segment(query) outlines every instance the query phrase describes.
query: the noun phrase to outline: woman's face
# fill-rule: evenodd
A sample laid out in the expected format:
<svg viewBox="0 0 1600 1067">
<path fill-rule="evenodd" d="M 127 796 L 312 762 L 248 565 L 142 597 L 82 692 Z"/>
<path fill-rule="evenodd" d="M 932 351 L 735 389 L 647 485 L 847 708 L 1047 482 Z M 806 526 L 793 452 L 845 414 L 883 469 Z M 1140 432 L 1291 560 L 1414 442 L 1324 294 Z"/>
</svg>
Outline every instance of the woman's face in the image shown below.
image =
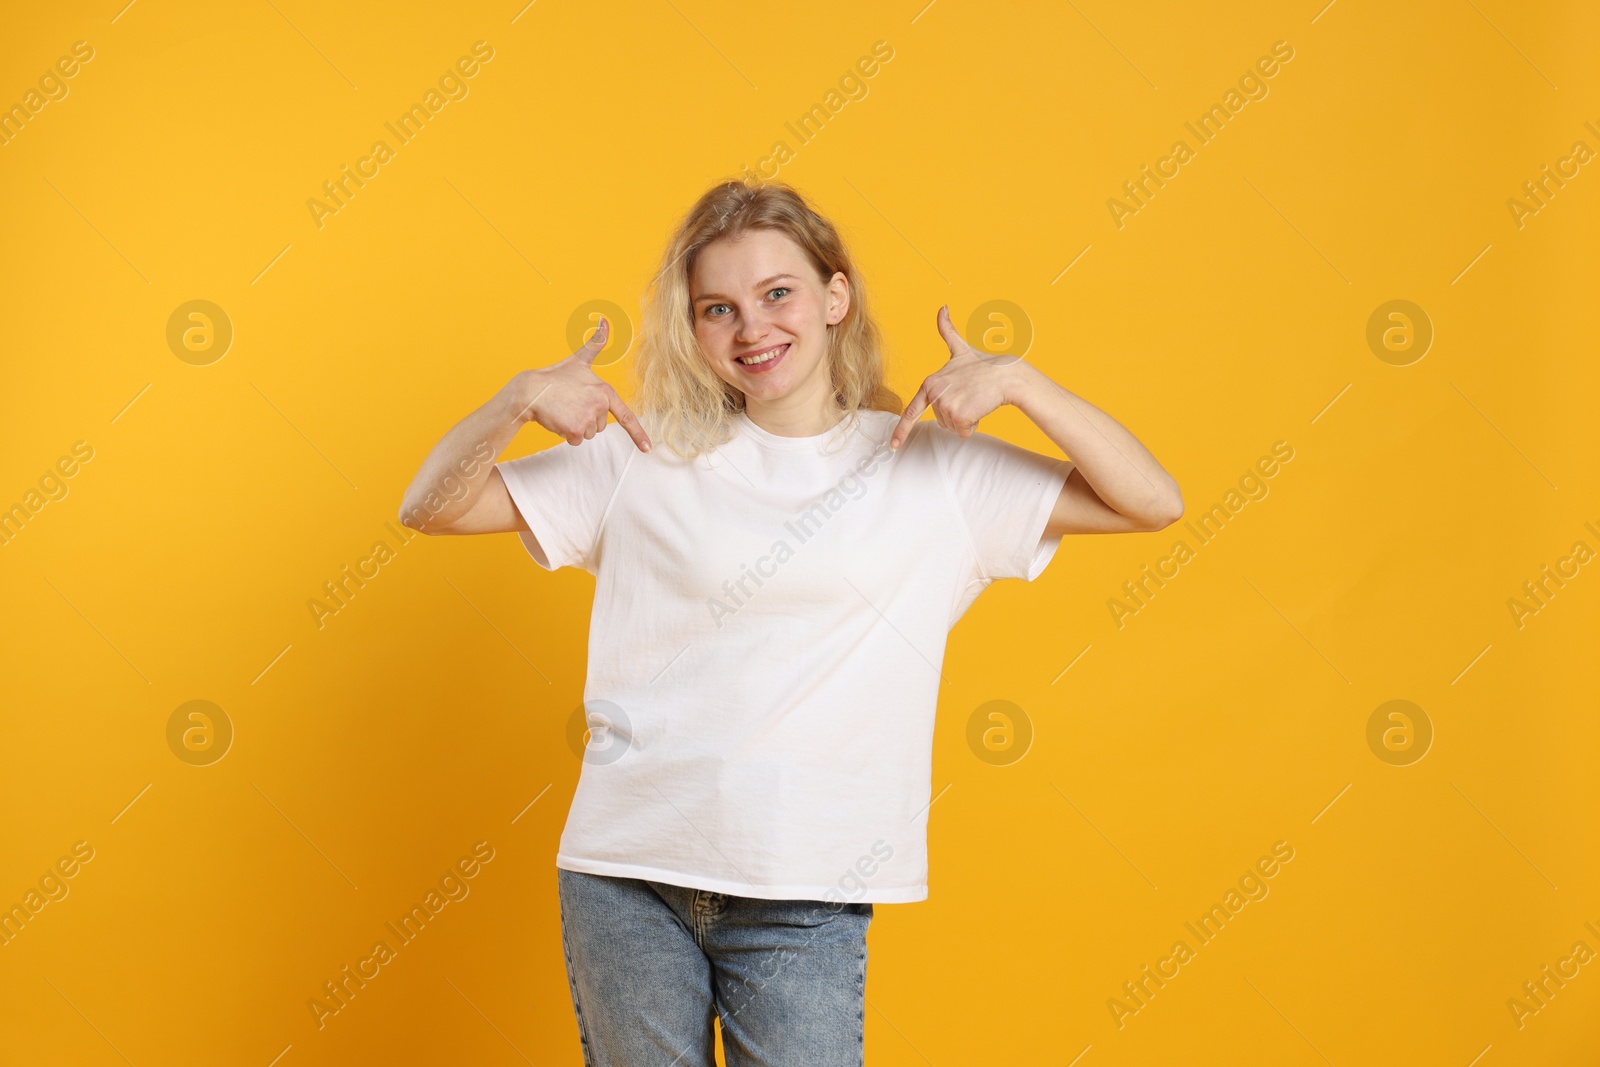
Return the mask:
<svg viewBox="0 0 1600 1067">
<path fill-rule="evenodd" d="M 731 239 L 719 239 L 701 249 L 694 262 L 689 280 L 696 335 L 717 376 L 745 394 L 747 407 L 790 397 L 801 406 L 822 408 L 833 392 L 827 360 L 827 326 L 841 322 L 849 306 L 847 276 L 837 272 L 825 284 L 802 249 L 782 232 L 756 228 Z M 763 363 L 750 365 L 739 358 L 770 355 Z"/>
</svg>

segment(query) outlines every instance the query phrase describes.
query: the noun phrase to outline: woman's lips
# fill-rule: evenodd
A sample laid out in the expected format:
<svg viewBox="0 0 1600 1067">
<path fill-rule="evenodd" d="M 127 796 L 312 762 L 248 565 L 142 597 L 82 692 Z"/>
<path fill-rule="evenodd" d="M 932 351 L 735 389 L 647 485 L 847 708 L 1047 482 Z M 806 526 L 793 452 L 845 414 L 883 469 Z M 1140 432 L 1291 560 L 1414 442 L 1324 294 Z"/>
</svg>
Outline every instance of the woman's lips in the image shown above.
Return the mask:
<svg viewBox="0 0 1600 1067">
<path fill-rule="evenodd" d="M 761 363 L 754 365 L 748 365 L 736 358 L 735 363 L 748 373 L 757 374 L 769 371 L 780 363 L 786 356 L 791 344 L 785 343 L 777 354 Z"/>
</svg>

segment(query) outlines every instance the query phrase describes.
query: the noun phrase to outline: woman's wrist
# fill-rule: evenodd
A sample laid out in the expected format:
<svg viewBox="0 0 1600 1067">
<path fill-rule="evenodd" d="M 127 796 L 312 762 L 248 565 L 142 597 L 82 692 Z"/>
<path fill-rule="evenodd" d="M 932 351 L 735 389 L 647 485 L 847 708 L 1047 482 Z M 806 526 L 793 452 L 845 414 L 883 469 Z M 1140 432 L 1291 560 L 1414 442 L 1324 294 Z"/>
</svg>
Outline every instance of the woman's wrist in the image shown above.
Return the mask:
<svg viewBox="0 0 1600 1067">
<path fill-rule="evenodd" d="M 1038 394 L 1041 387 L 1051 384 L 1039 369 L 1020 357 L 1005 365 L 997 365 L 996 370 L 1006 377 L 1002 390 L 1003 402 L 1016 407 L 1031 417 L 1030 403 Z"/>
<path fill-rule="evenodd" d="M 534 420 L 535 404 L 544 387 L 536 378 L 537 370 L 527 370 L 518 373 L 503 387 L 498 398 L 503 416 L 515 429 Z"/>
</svg>

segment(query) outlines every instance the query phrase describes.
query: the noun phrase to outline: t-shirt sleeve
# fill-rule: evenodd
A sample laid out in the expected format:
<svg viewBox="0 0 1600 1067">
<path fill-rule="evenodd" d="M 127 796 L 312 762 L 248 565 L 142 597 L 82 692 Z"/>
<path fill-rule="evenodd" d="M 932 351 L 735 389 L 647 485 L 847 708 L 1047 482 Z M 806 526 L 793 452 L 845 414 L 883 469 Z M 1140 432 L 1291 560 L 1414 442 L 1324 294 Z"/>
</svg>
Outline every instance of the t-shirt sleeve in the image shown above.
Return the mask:
<svg viewBox="0 0 1600 1067">
<path fill-rule="evenodd" d="M 574 446 L 562 440 L 540 451 L 496 464 L 512 499 L 530 529 L 518 533 L 523 546 L 540 566 L 551 571 L 570 565 L 595 574 L 598 563 L 598 544 L 603 523 L 631 454 L 639 451 L 625 430 L 612 423 L 594 437 Z"/>
<path fill-rule="evenodd" d="M 977 430 L 967 439 L 936 426 L 935 442 L 942 455 L 946 483 L 965 523 L 976 560 L 975 579 L 1022 578 L 1031 582 L 1045 569 L 1059 547 L 1060 536 L 1042 540 L 1052 509 L 1075 463 L 1036 453 Z"/>
</svg>

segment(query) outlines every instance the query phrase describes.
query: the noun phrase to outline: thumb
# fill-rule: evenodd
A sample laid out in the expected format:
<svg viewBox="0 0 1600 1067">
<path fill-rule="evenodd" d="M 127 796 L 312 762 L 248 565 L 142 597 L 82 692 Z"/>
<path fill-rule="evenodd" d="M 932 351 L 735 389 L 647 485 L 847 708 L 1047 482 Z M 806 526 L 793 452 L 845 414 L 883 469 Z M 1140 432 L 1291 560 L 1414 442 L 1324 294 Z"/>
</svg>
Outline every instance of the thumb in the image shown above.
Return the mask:
<svg viewBox="0 0 1600 1067">
<path fill-rule="evenodd" d="M 586 364 L 592 364 L 594 360 L 604 348 L 609 338 L 609 322 L 604 316 L 599 316 L 599 322 L 590 338 L 575 354 Z"/>
<path fill-rule="evenodd" d="M 953 325 L 948 312 L 948 305 L 943 305 L 936 316 L 936 324 L 941 336 L 949 348 L 952 357 L 959 354 L 968 347 L 965 341 Z"/>
</svg>

